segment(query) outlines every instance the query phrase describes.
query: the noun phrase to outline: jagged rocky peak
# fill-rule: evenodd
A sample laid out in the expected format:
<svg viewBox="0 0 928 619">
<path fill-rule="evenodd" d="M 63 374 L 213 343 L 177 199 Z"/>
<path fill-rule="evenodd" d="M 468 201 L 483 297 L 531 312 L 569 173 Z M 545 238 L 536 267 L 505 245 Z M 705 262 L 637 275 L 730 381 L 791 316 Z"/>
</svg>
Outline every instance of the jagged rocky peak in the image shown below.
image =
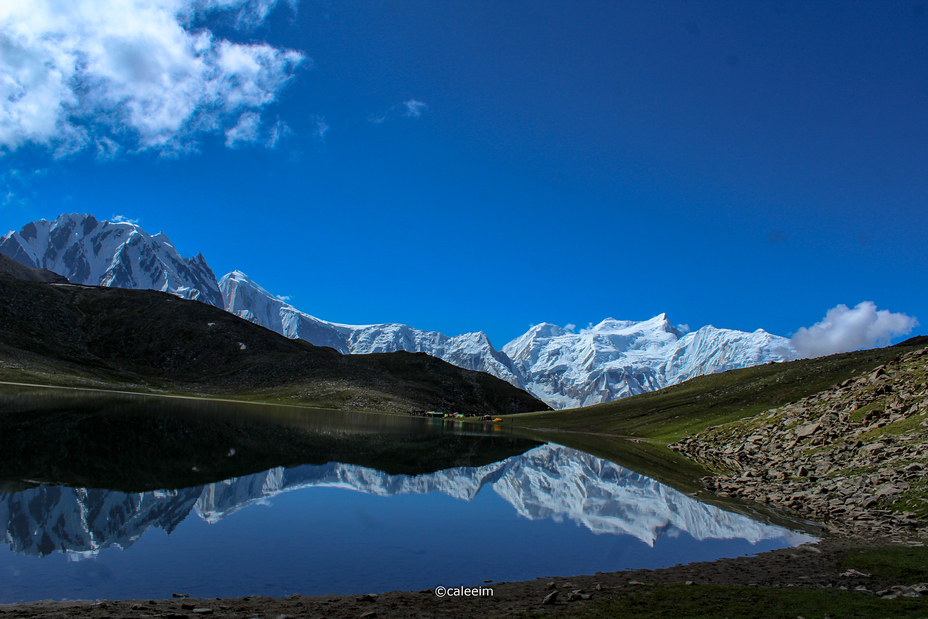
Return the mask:
<svg viewBox="0 0 928 619">
<path fill-rule="evenodd" d="M 0 239 L 0 253 L 33 268 L 45 268 L 66 277 L 73 283 L 139 289 L 155 289 L 222 307 L 222 299 L 215 276 L 202 254 L 190 259 L 183 259 L 163 232 L 151 236 L 135 223 L 124 221 L 99 221 L 90 214 L 62 214 L 53 221 L 40 220 L 27 224 L 18 232 L 10 231 Z"/>
</svg>

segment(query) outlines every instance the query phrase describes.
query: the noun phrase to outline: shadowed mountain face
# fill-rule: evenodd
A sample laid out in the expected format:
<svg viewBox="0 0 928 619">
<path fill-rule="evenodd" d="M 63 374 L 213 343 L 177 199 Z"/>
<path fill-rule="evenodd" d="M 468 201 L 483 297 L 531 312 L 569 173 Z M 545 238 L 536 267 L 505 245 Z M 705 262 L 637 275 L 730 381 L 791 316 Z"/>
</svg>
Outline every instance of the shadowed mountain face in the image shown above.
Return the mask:
<svg viewBox="0 0 928 619">
<path fill-rule="evenodd" d="M 420 475 L 392 475 L 376 469 L 336 462 L 285 469 L 281 467 L 212 484 L 179 490 L 138 493 L 42 486 L 13 493 L 0 493 L 0 524 L 13 551 L 43 556 L 55 551 L 93 552 L 112 545 L 127 548 L 152 526 L 170 532 L 192 512 L 211 524 L 254 503 L 264 503 L 280 493 L 318 487 L 341 488 L 382 496 L 439 493 L 470 502 L 481 492 L 493 490 L 527 520 L 568 519 L 598 534 L 633 536 L 651 547 L 659 537 L 684 532 L 696 539 L 745 539 L 752 542 L 790 535 L 785 529 L 768 525 L 700 502 L 644 476 L 588 454 L 556 445 L 544 445 L 517 456 L 480 466 L 451 468 Z"/>
<path fill-rule="evenodd" d="M 462 369 L 424 354 L 398 353 L 346 357 L 331 349 L 314 346 L 302 340 L 291 340 L 209 305 L 160 292 L 38 283 L 0 277 L 0 358 L 65 374 L 90 376 L 103 380 L 182 391 L 228 393 L 284 387 L 306 400 L 332 402 L 344 407 L 383 410 L 431 409 L 481 414 L 515 413 L 546 409 L 545 405 L 525 392 L 490 375 Z"/>
</svg>

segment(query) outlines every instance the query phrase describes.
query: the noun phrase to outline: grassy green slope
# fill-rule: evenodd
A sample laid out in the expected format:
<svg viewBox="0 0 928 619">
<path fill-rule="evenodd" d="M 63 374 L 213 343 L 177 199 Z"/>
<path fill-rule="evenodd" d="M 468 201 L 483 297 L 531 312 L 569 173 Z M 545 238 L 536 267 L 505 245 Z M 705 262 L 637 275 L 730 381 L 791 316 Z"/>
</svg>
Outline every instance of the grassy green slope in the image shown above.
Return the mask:
<svg viewBox="0 0 928 619">
<path fill-rule="evenodd" d="M 506 419 L 519 426 L 612 434 L 645 438 L 669 443 L 709 427 L 751 416 L 770 408 L 792 402 L 819 392 L 837 383 L 869 370 L 919 346 L 896 346 L 776 364 L 770 364 L 699 377 L 662 390 L 584 408 L 525 414 Z"/>
</svg>

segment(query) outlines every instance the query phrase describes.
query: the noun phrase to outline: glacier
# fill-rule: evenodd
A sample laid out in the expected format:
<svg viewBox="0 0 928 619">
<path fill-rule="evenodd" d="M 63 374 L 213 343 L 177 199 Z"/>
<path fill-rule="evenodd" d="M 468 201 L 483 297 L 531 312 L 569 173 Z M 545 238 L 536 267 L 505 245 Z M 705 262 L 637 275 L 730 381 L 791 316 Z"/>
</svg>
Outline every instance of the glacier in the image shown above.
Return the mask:
<svg viewBox="0 0 928 619">
<path fill-rule="evenodd" d="M 0 252 L 29 266 L 47 268 L 78 284 L 157 290 L 209 303 L 290 338 L 297 338 L 350 355 L 402 351 L 426 353 L 463 368 L 488 373 L 527 391 L 555 409 L 588 406 L 667 387 L 704 374 L 800 358 L 788 339 L 759 330 L 752 333 L 708 326 L 685 334 L 672 324 L 664 313 L 644 321 L 608 319 L 576 332 L 546 322 L 535 326 L 497 350 L 483 331 L 452 336 L 396 323 L 355 325 L 326 321 L 301 311 L 270 293 L 238 269 L 217 280 L 202 254 L 190 259 L 182 258 L 165 234 L 149 235 L 135 223 L 99 221 L 90 215 L 64 214 L 53 221 L 38 220 L 0 238 Z"/>
</svg>

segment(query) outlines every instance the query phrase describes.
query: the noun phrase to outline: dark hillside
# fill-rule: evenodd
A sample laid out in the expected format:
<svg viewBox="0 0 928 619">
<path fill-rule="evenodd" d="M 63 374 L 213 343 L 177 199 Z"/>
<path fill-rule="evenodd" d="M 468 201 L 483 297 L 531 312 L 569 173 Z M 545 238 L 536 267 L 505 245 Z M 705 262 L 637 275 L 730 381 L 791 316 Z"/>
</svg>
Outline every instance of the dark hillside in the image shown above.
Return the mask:
<svg viewBox="0 0 928 619">
<path fill-rule="evenodd" d="M 37 269 L 26 266 L 17 261 L 0 253 L 0 276 L 5 275 L 21 280 L 47 282 L 64 283 L 68 283 L 68 279 L 47 269 Z"/>
<path fill-rule="evenodd" d="M 406 353 L 344 357 L 338 351 L 287 338 L 207 304 L 184 300 L 162 292 L 30 282 L 0 277 L 0 375 L 5 380 L 21 380 L 38 375 L 55 384 L 103 384 L 211 394 L 240 394 L 257 390 L 272 391 L 280 397 L 344 407 L 390 410 L 429 409 L 487 414 L 516 413 L 547 408 L 526 392 L 492 376 L 462 369 L 426 355 Z"/>
</svg>

